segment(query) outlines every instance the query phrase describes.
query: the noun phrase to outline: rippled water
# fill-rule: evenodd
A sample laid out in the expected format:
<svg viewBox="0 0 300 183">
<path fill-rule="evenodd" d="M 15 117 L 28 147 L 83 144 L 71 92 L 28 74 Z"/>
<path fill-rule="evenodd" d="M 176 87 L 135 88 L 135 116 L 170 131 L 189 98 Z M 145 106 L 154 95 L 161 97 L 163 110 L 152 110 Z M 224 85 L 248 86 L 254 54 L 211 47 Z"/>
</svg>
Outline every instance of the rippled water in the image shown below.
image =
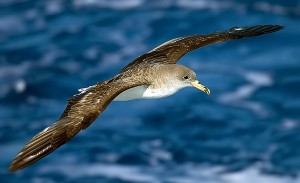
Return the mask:
<svg viewBox="0 0 300 183">
<path fill-rule="evenodd" d="M 289 183 L 300 182 L 298 175 L 300 168 L 300 112 L 300 44 L 300 1 L 292 1 L 266 0 L 262 1 L 238 0 L 221 1 L 215 0 L 166 0 L 162 1 L 128 0 L 74 0 L 66 1 L 0 0 L 0 170 L 1 182 L 32 182 L 36 183 L 73 182 L 130 183 L 134 182 L 151 183 Z M 212 90 L 210 97 L 194 89 L 186 89 L 168 98 L 153 100 L 141 100 L 126 102 L 113 102 L 95 123 L 87 130 L 82 132 L 70 142 L 39 162 L 19 172 L 12 174 L 7 171 L 10 162 L 27 141 L 58 118 L 65 107 L 67 98 L 77 93 L 77 89 L 88 86 L 111 77 L 137 56 L 172 38 L 188 35 L 201 34 L 225 30 L 234 26 L 255 25 L 258 24 L 280 24 L 286 26 L 285 30 L 272 34 L 254 38 L 228 42 L 214 45 L 195 51 L 185 56 L 180 63 L 194 69 L 202 82 Z"/>
</svg>

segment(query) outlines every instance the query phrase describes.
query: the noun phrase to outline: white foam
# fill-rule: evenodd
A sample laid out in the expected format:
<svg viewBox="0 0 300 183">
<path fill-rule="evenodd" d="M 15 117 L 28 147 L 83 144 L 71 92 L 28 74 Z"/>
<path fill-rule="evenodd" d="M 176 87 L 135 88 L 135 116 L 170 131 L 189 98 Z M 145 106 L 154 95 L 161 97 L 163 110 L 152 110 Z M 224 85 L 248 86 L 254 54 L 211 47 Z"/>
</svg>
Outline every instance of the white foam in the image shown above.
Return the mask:
<svg viewBox="0 0 300 183">
<path fill-rule="evenodd" d="M 19 80 L 15 83 L 14 88 L 17 93 L 21 93 L 25 91 L 27 85 L 25 81 L 21 79 Z"/>
<path fill-rule="evenodd" d="M 49 14 L 55 14 L 63 11 L 63 3 L 61 1 L 57 0 L 53 0 L 49 1 L 46 1 L 46 7 L 45 5 L 46 11 Z"/>
<path fill-rule="evenodd" d="M 28 62 L 24 62 L 18 65 L 13 65 L 5 66 L 0 68 L 0 79 L 1 83 L 0 92 L 0 97 L 7 95 L 8 92 L 14 91 L 20 93 L 21 93 L 25 90 L 27 85 L 25 81 L 25 80 L 22 79 L 31 66 L 32 65 Z"/>
<path fill-rule="evenodd" d="M 299 183 L 300 181 L 300 179 L 295 179 L 288 177 L 281 177 L 277 176 L 267 175 L 260 174 L 258 170 L 254 168 L 249 168 L 249 169 L 239 172 L 231 173 L 222 175 L 222 179 L 226 182 L 231 183 Z"/>
<path fill-rule="evenodd" d="M 254 4 L 254 8 L 261 11 L 268 12 L 269 14 L 269 12 L 281 15 L 285 15 L 289 13 L 290 10 L 286 7 L 278 5 L 267 3 L 269 2 L 257 2 Z"/>
<path fill-rule="evenodd" d="M 224 103 L 228 105 L 236 106 L 246 108 L 259 114 L 260 115 L 267 115 L 267 112 L 262 104 L 253 102 L 254 101 L 248 101 L 248 98 L 251 96 L 262 87 L 264 87 L 272 85 L 273 83 L 271 76 L 266 73 L 259 72 L 255 72 L 251 71 L 252 72 L 239 72 L 240 75 L 246 79 L 248 83 L 237 88 L 233 91 L 228 92 L 221 95 L 218 99 L 221 103 Z"/>
<path fill-rule="evenodd" d="M 283 129 L 288 130 L 296 128 L 298 128 L 300 123 L 298 120 L 287 118 L 286 118 L 282 120 L 282 125 Z"/>
<path fill-rule="evenodd" d="M 49 178 L 35 177 L 37 178 L 33 178 L 32 181 L 34 183 L 55 183 L 55 181 L 50 178 Z"/>
<path fill-rule="evenodd" d="M 58 171 L 62 173 L 71 178 L 88 177 L 100 176 L 108 178 L 119 178 L 117 179 L 133 182 L 142 182 L 140 181 L 147 182 L 152 182 L 156 180 L 153 176 L 145 174 L 138 171 L 140 170 L 136 167 L 126 166 L 104 165 L 82 165 L 80 166 L 67 166 L 53 167 L 42 170 L 41 172 L 53 172 Z"/>
<path fill-rule="evenodd" d="M 72 179 L 76 179 L 82 177 L 103 177 L 109 179 L 118 179 L 123 181 L 135 183 L 135 182 L 158 183 L 168 182 L 173 183 L 199 183 L 199 179 L 203 183 L 300 183 L 300 178 L 283 177 L 264 174 L 260 173 L 259 168 L 255 166 L 242 171 L 229 173 L 221 173 L 223 168 L 219 167 L 207 167 L 189 164 L 177 165 L 171 167 L 155 166 L 135 166 L 115 165 L 93 164 L 91 165 L 69 165 L 46 167 L 39 170 L 39 173 L 52 173 L 59 172 Z"/>
<path fill-rule="evenodd" d="M 271 76 L 265 73 L 259 72 L 246 72 L 245 75 L 246 79 L 250 82 L 254 84 L 252 85 L 261 86 L 269 86 L 273 84 L 273 80 L 272 80 Z"/>
<path fill-rule="evenodd" d="M 243 5 L 238 2 L 225 1 L 209 0 L 178 0 L 174 3 L 176 3 L 176 5 L 184 8 L 195 9 L 202 9 L 219 10 L 234 9 L 241 10 L 244 8 Z"/>
<path fill-rule="evenodd" d="M 99 7 L 106 8 L 121 9 L 125 9 L 134 8 L 139 6 L 144 3 L 142 2 L 145 0 L 125 0 L 127 1 L 119 0 L 109 0 L 111 1 L 103 0 L 73 0 L 73 2 L 74 6 L 79 7 Z"/>
<path fill-rule="evenodd" d="M 240 100 L 246 98 L 251 95 L 254 91 L 256 91 L 257 88 L 255 86 L 251 85 L 245 85 L 243 86 L 242 86 L 236 89 L 235 91 L 224 94 L 220 97 L 220 101 L 224 102 L 228 102 Z"/>
<path fill-rule="evenodd" d="M 19 17 L 15 16 L 3 16 L 1 17 L 0 26 L 0 31 L 1 33 L 0 38 L 4 35 L 11 35 L 11 34 L 24 32 L 26 27 L 25 25 Z"/>
</svg>

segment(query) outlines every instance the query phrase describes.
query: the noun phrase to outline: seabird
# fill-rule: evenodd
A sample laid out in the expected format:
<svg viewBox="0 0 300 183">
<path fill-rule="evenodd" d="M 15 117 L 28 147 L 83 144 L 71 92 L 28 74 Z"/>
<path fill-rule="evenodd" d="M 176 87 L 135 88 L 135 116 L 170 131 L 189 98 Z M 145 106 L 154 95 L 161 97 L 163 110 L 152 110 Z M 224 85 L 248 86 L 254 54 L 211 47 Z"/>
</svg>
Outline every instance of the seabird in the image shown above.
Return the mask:
<svg viewBox="0 0 300 183">
<path fill-rule="evenodd" d="M 9 168 L 11 172 L 17 171 L 34 163 L 52 152 L 75 136 L 79 132 L 89 127 L 96 118 L 104 111 L 112 100 L 122 101 L 145 98 L 159 98 L 169 96 L 186 87 L 194 87 L 210 95 L 210 90 L 196 79 L 196 75 L 194 71 L 184 66 L 176 64 L 179 59 L 192 50 L 211 44 L 228 40 L 232 40 L 261 35 L 278 31 L 284 28 L 279 25 L 259 25 L 247 27 L 234 27 L 226 31 L 203 35 L 199 35 L 176 38 L 169 41 L 140 56 L 126 66 L 114 77 L 110 79 L 96 84 L 87 88 L 79 89 L 80 93 L 70 98 L 64 111 L 58 120 L 30 140 L 14 159 Z"/>
</svg>

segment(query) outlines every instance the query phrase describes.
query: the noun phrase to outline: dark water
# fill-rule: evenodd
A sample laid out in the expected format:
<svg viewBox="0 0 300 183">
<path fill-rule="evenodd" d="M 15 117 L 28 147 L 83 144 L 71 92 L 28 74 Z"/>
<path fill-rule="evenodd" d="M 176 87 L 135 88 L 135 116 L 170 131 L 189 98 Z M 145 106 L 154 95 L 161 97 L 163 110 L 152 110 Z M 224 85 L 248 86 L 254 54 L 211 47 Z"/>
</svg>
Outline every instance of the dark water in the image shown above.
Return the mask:
<svg viewBox="0 0 300 183">
<path fill-rule="evenodd" d="M 300 168 L 300 43 L 300 1 L 292 1 L 266 0 L 262 1 L 238 0 L 219 1 L 215 0 L 166 0 L 156 1 L 136 0 L 74 0 L 66 1 L 0 0 L 0 172 L 1 182 L 21 182 L 48 183 L 57 182 L 146 183 L 288 183 L 300 182 L 298 175 Z M 198 78 L 212 90 L 210 97 L 194 89 L 186 89 L 168 98 L 153 100 L 141 100 L 126 102 L 113 102 L 93 125 L 54 153 L 34 165 L 14 174 L 7 171 L 10 162 L 27 141 L 58 118 L 65 107 L 67 98 L 77 93 L 77 89 L 88 86 L 111 77 L 137 56 L 172 38 L 188 35 L 201 34 L 225 30 L 231 27 L 257 24 L 279 24 L 287 26 L 285 30 L 269 35 L 218 44 L 198 50 L 185 56 L 180 63 L 194 69 L 198 74 Z"/>
</svg>

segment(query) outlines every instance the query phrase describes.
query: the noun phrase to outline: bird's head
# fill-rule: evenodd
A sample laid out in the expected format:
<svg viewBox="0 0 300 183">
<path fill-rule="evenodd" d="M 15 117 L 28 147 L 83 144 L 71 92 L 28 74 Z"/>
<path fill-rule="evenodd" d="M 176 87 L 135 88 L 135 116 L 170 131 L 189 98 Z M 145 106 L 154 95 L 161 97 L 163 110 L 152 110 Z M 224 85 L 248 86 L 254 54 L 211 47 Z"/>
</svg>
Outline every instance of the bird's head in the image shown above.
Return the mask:
<svg viewBox="0 0 300 183">
<path fill-rule="evenodd" d="M 177 78 L 180 82 L 181 83 L 186 86 L 191 86 L 196 88 L 204 92 L 208 95 L 210 94 L 210 89 L 200 83 L 197 79 L 196 74 L 194 71 L 184 66 L 179 65 L 180 67 L 180 68 L 177 74 Z"/>
<path fill-rule="evenodd" d="M 197 80 L 196 73 L 192 70 L 191 69 L 181 65 L 175 64 L 174 65 L 170 65 L 166 66 L 165 72 L 167 72 L 166 77 L 167 75 L 166 82 L 168 82 L 171 86 L 176 88 L 179 89 L 187 87 L 194 87 L 204 92 L 209 95 L 210 93 L 210 89 L 203 85 Z"/>
</svg>

